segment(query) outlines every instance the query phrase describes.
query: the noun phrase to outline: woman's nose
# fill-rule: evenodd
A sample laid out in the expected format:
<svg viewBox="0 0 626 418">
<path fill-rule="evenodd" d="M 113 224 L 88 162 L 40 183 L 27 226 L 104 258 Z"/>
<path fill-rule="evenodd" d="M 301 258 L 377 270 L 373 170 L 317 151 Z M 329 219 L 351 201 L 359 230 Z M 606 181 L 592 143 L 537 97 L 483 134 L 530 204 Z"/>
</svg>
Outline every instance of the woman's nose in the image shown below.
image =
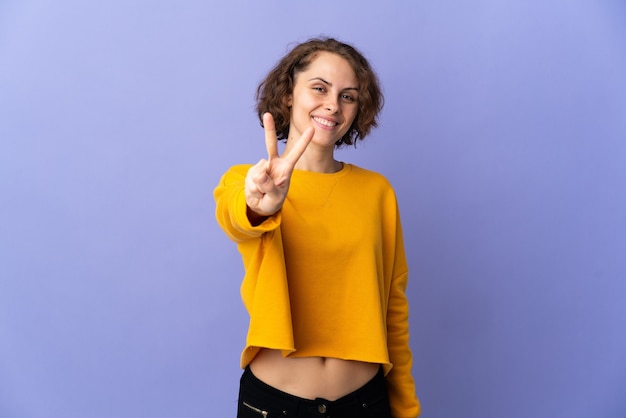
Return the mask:
<svg viewBox="0 0 626 418">
<path fill-rule="evenodd" d="M 327 111 L 334 113 L 338 111 L 338 102 L 336 98 L 333 98 L 329 97 L 326 102 L 324 106 Z"/>
</svg>

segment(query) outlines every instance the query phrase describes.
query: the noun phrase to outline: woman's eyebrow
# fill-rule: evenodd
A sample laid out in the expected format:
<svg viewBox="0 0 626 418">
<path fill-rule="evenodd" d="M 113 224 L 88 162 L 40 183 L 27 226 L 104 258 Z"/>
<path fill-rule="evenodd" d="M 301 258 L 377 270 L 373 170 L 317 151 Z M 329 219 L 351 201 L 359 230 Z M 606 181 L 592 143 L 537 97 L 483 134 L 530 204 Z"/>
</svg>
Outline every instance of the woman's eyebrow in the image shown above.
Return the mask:
<svg viewBox="0 0 626 418">
<path fill-rule="evenodd" d="M 322 83 L 329 85 L 327 86 L 332 86 L 332 83 L 329 82 L 320 77 L 314 77 L 308 80 L 311 81 L 318 80 L 324 82 Z"/>
<path fill-rule="evenodd" d="M 322 82 L 330 87 L 332 87 L 332 83 L 320 77 L 314 77 L 310 79 L 309 80 L 309 81 L 313 81 L 318 80 Z M 358 91 L 358 88 L 356 87 L 346 87 L 348 88 L 344 88 L 343 91 L 348 90 L 354 90 Z"/>
</svg>

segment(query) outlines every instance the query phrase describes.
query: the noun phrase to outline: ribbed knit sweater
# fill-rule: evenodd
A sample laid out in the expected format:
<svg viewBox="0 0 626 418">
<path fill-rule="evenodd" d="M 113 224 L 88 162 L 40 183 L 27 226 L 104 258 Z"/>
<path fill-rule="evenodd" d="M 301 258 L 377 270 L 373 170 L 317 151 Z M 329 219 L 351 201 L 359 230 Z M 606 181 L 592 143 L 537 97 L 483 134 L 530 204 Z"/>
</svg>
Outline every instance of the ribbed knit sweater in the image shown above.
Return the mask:
<svg viewBox="0 0 626 418">
<path fill-rule="evenodd" d="M 329 174 L 298 170 L 293 173 L 287 197 L 281 210 L 257 226 L 252 226 L 247 217 L 244 190 L 245 177 L 250 165 L 236 165 L 225 173 L 214 191 L 217 221 L 229 237 L 236 242 L 244 263 L 245 273 L 241 287 L 241 296 L 250 317 L 246 345 L 241 357 L 241 367 L 248 365 L 261 348 L 280 349 L 284 356 L 293 357 L 320 356 L 382 364 L 386 376 L 393 417 L 417 417 L 420 409 L 411 373 L 412 359 L 409 343 L 408 304 L 405 294 L 408 272 L 398 208 L 393 188 L 382 175 L 345 163 L 339 172 Z"/>
</svg>

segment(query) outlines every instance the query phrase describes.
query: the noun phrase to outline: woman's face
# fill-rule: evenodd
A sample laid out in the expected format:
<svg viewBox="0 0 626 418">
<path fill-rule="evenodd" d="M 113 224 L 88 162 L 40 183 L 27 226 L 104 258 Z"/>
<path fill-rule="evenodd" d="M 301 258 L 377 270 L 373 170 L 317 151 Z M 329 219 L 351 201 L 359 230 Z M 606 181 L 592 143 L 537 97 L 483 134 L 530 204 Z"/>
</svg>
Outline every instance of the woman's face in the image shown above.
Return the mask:
<svg viewBox="0 0 626 418">
<path fill-rule="evenodd" d="M 324 51 L 318 53 L 306 70 L 296 74 L 293 93 L 288 99 L 288 104 L 290 108 L 290 117 L 289 140 L 297 140 L 308 127 L 312 126 L 315 131 L 312 143 L 322 146 L 334 147 L 336 141 L 343 137 L 352 124 L 358 113 L 358 81 L 356 75 L 348 61 L 336 54 Z"/>
</svg>

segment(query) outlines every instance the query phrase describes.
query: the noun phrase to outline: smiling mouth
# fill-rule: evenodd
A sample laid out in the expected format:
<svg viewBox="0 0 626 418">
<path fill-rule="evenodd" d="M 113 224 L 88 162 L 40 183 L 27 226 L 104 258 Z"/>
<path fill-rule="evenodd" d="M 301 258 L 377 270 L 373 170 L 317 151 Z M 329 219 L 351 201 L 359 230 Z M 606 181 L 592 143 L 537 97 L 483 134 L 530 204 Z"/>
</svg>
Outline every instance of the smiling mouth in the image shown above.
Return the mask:
<svg viewBox="0 0 626 418">
<path fill-rule="evenodd" d="M 316 117 L 313 117 L 313 120 L 322 125 L 328 127 L 335 127 L 339 123 Z"/>
</svg>

